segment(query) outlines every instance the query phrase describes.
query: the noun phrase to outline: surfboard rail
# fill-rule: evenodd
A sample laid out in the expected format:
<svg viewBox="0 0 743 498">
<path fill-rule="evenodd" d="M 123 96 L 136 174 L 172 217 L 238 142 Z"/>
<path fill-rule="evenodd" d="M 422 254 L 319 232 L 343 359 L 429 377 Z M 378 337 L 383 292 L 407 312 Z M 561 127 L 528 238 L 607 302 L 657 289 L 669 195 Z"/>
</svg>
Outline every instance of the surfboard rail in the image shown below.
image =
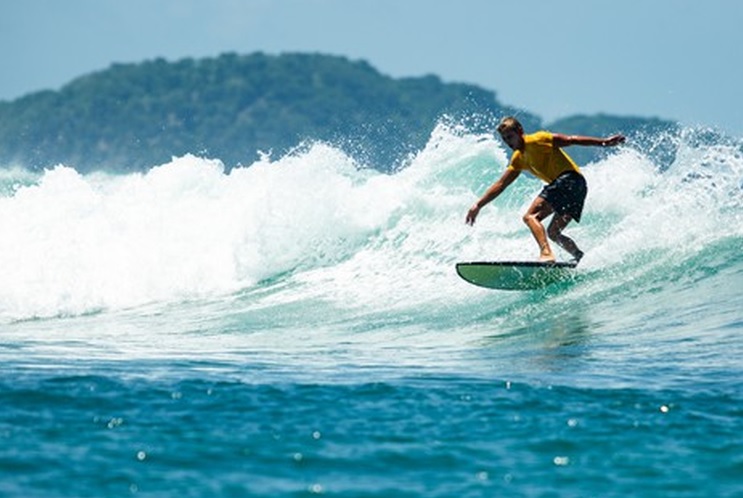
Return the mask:
<svg viewBox="0 0 743 498">
<path fill-rule="evenodd" d="M 570 271 L 576 267 L 578 263 L 570 262 L 509 261 L 472 261 L 456 263 L 457 274 L 466 281 L 474 285 L 491 289 L 508 290 L 530 290 L 539 289 L 558 282 L 570 279 L 574 273 Z"/>
</svg>

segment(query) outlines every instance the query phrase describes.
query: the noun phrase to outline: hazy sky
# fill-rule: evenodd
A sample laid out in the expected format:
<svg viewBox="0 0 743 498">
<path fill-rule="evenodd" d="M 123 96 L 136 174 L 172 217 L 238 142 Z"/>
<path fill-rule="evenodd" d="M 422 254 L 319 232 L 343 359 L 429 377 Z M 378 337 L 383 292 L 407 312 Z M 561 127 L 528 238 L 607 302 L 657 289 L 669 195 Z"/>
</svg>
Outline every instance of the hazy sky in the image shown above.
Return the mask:
<svg viewBox="0 0 743 498">
<path fill-rule="evenodd" d="M 227 51 L 243 54 L 261 51 L 271 54 L 293 51 L 328 53 L 366 60 L 383 73 L 396 77 L 437 74 L 445 81 L 473 83 L 497 92 L 500 102 L 520 107 L 550 120 L 572 114 L 602 112 L 676 119 L 686 124 L 712 126 L 743 137 L 743 1 L 737 0 L 317 0 L 0 0 L 0 100 L 10 100 L 41 89 L 57 89 L 77 76 L 106 68 L 113 62 L 139 62 L 161 56 L 169 60 L 216 56 Z"/>
</svg>

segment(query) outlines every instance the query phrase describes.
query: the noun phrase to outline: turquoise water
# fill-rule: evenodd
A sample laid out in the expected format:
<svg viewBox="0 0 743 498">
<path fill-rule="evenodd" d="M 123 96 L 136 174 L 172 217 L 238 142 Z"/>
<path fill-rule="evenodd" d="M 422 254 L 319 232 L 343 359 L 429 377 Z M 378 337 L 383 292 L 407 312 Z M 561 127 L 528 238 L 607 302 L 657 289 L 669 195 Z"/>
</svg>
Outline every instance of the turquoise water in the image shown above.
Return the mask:
<svg viewBox="0 0 743 498">
<path fill-rule="evenodd" d="M 461 260 L 536 257 L 534 244 L 519 218 L 540 184 L 522 178 L 500 200 L 484 209 L 475 228 L 463 224 L 468 206 L 501 169 L 507 154 L 498 141 L 442 127 L 409 166 L 390 176 L 366 170 L 332 146 L 318 145 L 286 158 L 270 158 L 226 175 L 219 161 L 186 156 L 134 176 L 80 175 L 65 165 L 36 176 L 7 170 L 0 200 L 0 369 L 0 495 L 9 497 L 100 496 L 743 496 L 743 296 L 743 157 L 738 144 L 701 144 L 682 138 L 675 164 L 659 169 L 644 151 L 627 147 L 584 169 L 591 190 L 583 222 L 569 230 L 587 253 L 574 280 L 532 292 L 496 292 L 467 285 L 456 277 L 454 262 Z"/>
</svg>

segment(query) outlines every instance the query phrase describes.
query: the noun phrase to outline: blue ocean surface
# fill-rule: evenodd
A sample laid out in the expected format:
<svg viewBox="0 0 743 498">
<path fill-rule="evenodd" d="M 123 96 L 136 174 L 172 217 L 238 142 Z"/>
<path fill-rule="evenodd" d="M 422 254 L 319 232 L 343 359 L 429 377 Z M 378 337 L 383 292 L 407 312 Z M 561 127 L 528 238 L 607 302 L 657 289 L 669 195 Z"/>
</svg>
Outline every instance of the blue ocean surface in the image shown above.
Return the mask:
<svg viewBox="0 0 743 498">
<path fill-rule="evenodd" d="M 520 218 L 541 185 L 524 176 L 482 212 L 475 227 L 464 225 L 467 208 L 502 171 L 508 156 L 500 141 L 442 125 L 410 163 L 391 175 L 366 169 L 333 145 L 319 144 L 227 172 L 219 160 L 184 156 L 140 174 L 82 176 L 67 164 L 36 174 L 6 168 L 0 182 L 0 497 L 228 496 L 463 497 L 743 496 L 743 148 L 736 142 L 703 143 L 681 135 L 674 163 L 661 166 L 631 143 L 583 169 L 590 189 L 583 221 L 567 230 L 587 254 L 572 279 L 536 291 L 504 292 L 474 287 L 457 278 L 456 261 L 537 258 L 536 246 Z"/>
</svg>

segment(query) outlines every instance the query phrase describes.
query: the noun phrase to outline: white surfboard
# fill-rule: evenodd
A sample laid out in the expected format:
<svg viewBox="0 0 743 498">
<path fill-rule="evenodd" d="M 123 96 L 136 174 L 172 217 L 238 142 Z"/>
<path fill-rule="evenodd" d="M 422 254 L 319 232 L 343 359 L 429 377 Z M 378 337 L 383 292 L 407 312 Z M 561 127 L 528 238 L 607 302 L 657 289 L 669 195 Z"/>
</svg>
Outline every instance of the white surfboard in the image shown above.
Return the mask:
<svg viewBox="0 0 743 498">
<path fill-rule="evenodd" d="M 578 263 L 570 262 L 500 261 L 483 261 L 479 262 L 461 262 L 456 264 L 456 270 L 459 276 L 471 284 L 492 289 L 509 290 L 529 290 L 542 288 L 555 283 L 571 279 L 574 274 L 573 270 Z"/>
</svg>

